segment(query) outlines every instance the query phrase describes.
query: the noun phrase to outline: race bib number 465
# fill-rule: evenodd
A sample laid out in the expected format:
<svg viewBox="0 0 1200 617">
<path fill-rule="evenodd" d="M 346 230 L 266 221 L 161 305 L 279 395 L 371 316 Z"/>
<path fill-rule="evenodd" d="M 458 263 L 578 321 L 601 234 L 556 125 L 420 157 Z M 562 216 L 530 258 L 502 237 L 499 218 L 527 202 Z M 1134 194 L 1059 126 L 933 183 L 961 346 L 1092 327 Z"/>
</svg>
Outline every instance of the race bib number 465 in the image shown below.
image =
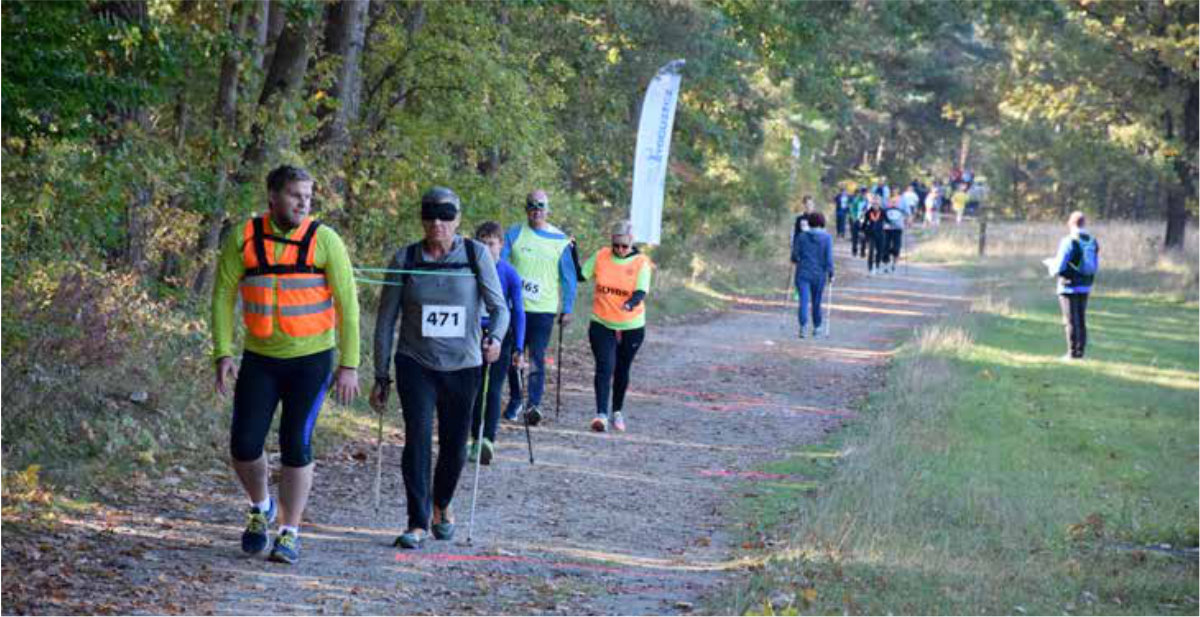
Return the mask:
<svg viewBox="0 0 1200 617">
<path fill-rule="evenodd" d="M 542 288 L 539 282 L 525 278 L 522 282 L 522 293 L 525 300 L 537 301 L 541 299 Z"/>
<path fill-rule="evenodd" d="M 429 338 L 460 338 L 465 336 L 466 318 L 465 306 L 439 305 L 424 305 L 422 309 L 422 336 Z"/>
</svg>

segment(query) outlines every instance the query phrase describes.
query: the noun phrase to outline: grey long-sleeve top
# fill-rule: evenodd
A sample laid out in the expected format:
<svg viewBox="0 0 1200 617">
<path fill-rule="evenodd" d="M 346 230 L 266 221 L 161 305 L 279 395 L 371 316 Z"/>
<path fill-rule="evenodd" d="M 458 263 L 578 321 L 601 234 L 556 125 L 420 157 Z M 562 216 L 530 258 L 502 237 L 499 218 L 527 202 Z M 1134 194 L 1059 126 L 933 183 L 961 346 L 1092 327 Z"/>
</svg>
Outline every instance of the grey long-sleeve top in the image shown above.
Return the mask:
<svg viewBox="0 0 1200 617">
<path fill-rule="evenodd" d="M 406 277 L 397 273 L 389 273 L 377 314 L 374 342 L 375 378 L 386 381 L 390 373 L 396 320 L 400 319 L 400 334 L 396 352 L 411 358 L 430 370 L 451 371 L 480 366 L 482 362 L 480 317 L 481 306 L 486 305 L 494 332 L 506 332 L 510 318 L 494 261 L 485 245 L 456 235 L 448 253 L 440 259 L 434 261 L 420 248 L 418 252 L 424 262 L 461 265 L 458 269 L 435 270 Z M 466 242 L 474 242 L 479 275 L 472 278 L 466 251 Z M 405 267 L 406 246 L 395 252 L 387 269 L 399 270 Z"/>
</svg>

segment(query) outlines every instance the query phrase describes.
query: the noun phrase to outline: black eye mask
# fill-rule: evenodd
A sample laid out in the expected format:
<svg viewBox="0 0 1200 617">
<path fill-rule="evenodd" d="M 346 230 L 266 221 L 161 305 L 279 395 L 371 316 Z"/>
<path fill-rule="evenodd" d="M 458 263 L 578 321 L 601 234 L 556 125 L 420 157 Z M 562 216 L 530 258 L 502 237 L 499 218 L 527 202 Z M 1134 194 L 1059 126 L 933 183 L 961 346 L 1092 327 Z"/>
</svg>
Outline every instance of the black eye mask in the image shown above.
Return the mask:
<svg viewBox="0 0 1200 617">
<path fill-rule="evenodd" d="M 458 216 L 458 209 L 453 203 L 440 202 L 436 203 L 422 203 L 421 208 L 421 218 L 424 220 L 431 220 L 452 221 Z"/>
</svg>

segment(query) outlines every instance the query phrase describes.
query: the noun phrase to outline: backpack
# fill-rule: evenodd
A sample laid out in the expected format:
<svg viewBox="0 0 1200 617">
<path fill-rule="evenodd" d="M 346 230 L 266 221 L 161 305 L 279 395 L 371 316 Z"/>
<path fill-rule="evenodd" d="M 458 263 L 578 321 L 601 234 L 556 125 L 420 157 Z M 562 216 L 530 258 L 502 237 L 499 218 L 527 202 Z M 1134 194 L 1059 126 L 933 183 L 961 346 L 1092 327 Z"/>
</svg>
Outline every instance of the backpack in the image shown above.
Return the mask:
<svg viewBox="0 0 1200 617">
<path fill-rule="evenodd" d="M 1073 240 L 1072 247 L 1072 252 L 1068 260 L 1068 267 L 1079 276 L 1072 277 L 1082 284 L 1090 284 L 1098 269 L 1098 243 L 1091 235 L 1082 235 L 1078 238 Z"/>
<path fill-rule="evenodd" d="M 464 238 L 465 248 L 468 260 L 467 264 L 457 263 L 437 263 L 424 261 L 420 248 L 420 242 L 408 245 L 405 255 L 404 270 L 457 270 L 468 267 L 478 280 L 480 272 L 477 255 L 477 248 L 474 241 Z M 405 272 L 401 277 L 405 287 L 411 282 L 412 273 Z"/>
</svg>

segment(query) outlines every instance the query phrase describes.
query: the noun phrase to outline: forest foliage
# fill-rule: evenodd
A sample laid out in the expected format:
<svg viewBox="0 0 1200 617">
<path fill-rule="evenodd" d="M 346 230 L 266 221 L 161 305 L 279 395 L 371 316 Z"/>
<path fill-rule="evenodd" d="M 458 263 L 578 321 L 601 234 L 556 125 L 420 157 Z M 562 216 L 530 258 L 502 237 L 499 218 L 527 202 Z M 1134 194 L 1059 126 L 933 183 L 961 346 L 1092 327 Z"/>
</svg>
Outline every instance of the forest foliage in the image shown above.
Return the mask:
<svg viewBox="0 0 1200 617">
<path fill-rule="evenodd" d="M 1045 220 L 1077 208 L 1104 217 L 1165 220 L 1164 243 L 1177 247 L 1197 205 L 1197 5 L 1177 0 L 996 2 L 687 0 L 438 1 L 186 0 L 37 2 L 3 2 L 3 380 L 34 393 L 76 381 L 78 374 L 124 366 L 148 383 L 207 368 L 203 316 L 221 231 L 264 209 L 264 172 L 282 162 L 306 166 L 316 178 L 318 216 L 345 237 L 355 263 L 379 266 L 396 246 L 417 237 L 416 198 L 432 184 L 451 186 L 465 199 L 465 230 L 486 219 L 518 222 L 524 194 L 539 186 L 550 192 L 554 222 L 579 238 L 585 250 L 599 245 L 608 222 L 627 216 L 640 99 L 656 68 L 675 58 L 687 59 L 673 140 L 662 245 L 652 251 L 660 266 L 687 274 L 705 252 L 760 257 L 781 237 L 780 226 L 806 192 L 823 197 L 841 179 L 883 176 L 894 184 L 945 176 L 955 167 L 970 166 L 989 181 L 988 216 Z M 6 454 L 17 429 L 79 434 L 78 417 L 48 428 L 36 413 L 7 422 Z M 802 143 L 799 159 L 790 156 L 793 135 Z"/>
</svg>

